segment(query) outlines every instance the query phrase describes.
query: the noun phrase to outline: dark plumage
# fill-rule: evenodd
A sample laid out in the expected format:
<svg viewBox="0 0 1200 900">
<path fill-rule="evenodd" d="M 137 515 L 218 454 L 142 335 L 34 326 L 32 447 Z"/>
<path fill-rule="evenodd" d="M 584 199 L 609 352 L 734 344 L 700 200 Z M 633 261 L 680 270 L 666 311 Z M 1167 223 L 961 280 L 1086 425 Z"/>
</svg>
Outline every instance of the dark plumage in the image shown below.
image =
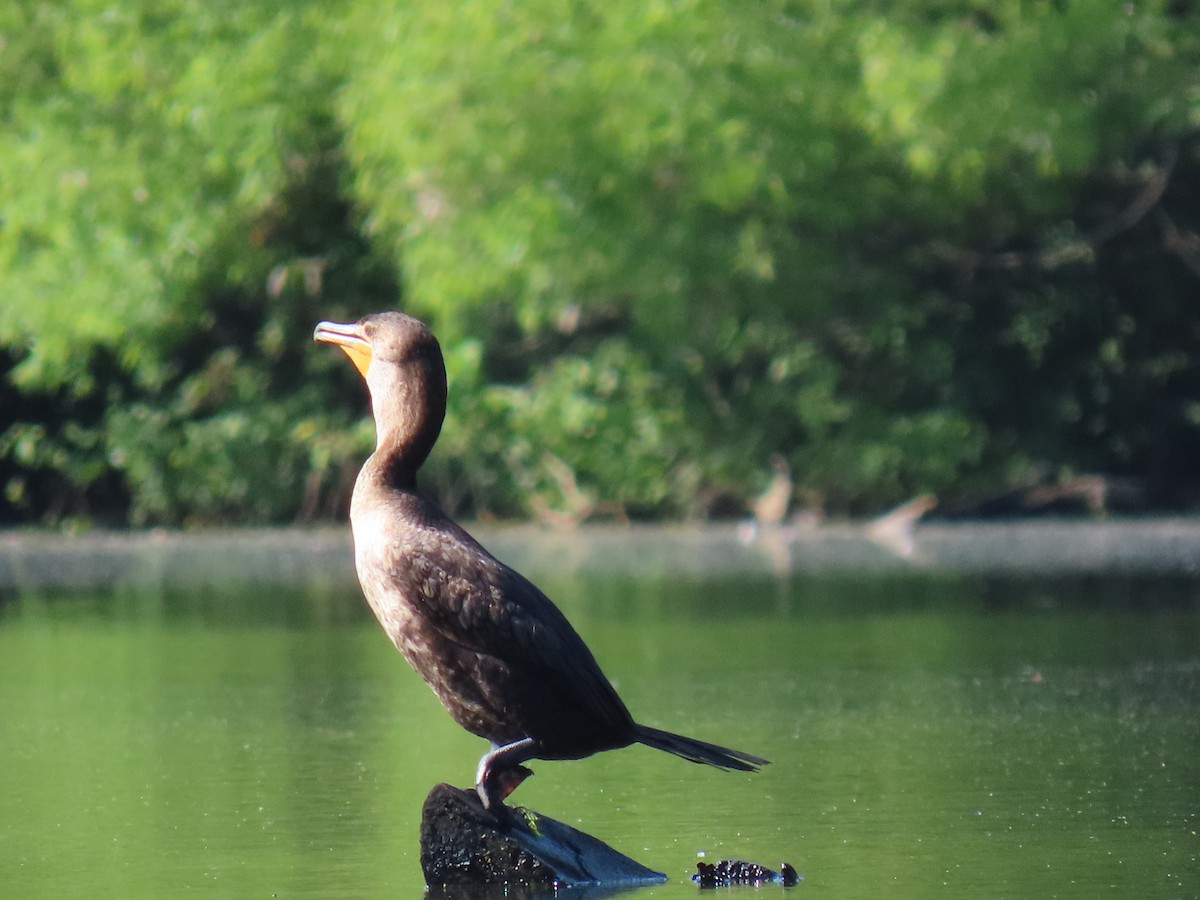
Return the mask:
<svg viewBox="0 0 1200 900">
<path fill-rule="evenodd" d="M 356 481 L 350 510 L 357 573 L 364 595 L 388 636 L 461 726 L 493 743 L 476 770 L 476 786 L 485 807 L 500 803 L 529 772 L 520 764 L 529 759 L 574 759 L 639 742 L 699 763 L 751 772 L 768 761 L 752 755 L 636 724 L 588 649 L 561 612 L 536 586 L 497 559 L 416 490 L 416 475 L 439 435 L 445 412 L 446 376 L 439 344 L 423 323 L 403 313 L 387 312 L 365 317 L 355 324 L 319 323 L 314 340 L 339 345 L 355 364 L 369 386 L 377 432 L 376 450 L 366 461 Z"/>
</svg>

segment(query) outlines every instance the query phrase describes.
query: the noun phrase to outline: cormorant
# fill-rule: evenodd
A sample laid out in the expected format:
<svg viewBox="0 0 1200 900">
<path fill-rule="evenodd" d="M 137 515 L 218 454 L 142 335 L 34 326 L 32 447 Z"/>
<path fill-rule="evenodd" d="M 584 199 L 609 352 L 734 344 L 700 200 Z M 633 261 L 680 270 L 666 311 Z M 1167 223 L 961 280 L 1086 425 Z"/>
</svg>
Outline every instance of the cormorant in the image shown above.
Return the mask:
<svg viewBox="0 0 1200 900">
<path fill-rule="evenodd" d="M 321 322 L 314 331 L 314 340 L 337 345 L 349 356 L 369 387 L 376 428 L 376 447 L 357 476 L 350 507 L 356 569 L 362 591 L 384 631 L 462 727 L 492 743 L 476 770 L 476 789 L 486 809 L 498 806 L 529 772 L 521 763 L 533 759 L 575 759 L 639 743 L 724 769 L 756 771 L 767 759 L 635 723 L 584 642 L 557 608 L 532 582 L 502 563 L 417 490 L 416 475 L 439 436 L 446 408 L 447 385 L 443 356 L 436 338 L 420 320 L 395 311 L 369 315 L 354 324 Z"/>
</svg>

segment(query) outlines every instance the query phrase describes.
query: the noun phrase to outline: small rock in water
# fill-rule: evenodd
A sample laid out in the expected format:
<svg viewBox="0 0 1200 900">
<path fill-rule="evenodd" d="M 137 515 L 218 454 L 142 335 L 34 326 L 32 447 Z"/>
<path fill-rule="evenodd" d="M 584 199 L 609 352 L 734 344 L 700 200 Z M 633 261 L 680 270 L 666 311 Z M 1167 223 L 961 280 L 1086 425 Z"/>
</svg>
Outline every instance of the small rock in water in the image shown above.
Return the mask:
<svg viewBox="0 0 1200 900">
<path fill-rule="evenodd" d="M 786 886 L 794 885 L 804 878 L 790 864 L 783 862 L 778 872 L 756 863 L 739 860 L 722 860 L 714 864 L 697 862 L 697 873 L 692 876 L 692 880 L 702 888 L 712 888 L 736 885 L 759 885 L 767 883 L 777 883 Z"/>
<path fill-rule="evenodd" d="M 421 867 L 429 887 L 499 885 L 506 891 L 515 886 L 547 888 L 628 886 L 665 882 L 666 876 L 635 862 L 596 838 L 556 820 L 525 809 L 504 806 L 485 811 L 474 788 L 462 789 L 440 783 L 431 790 L 423 807 L 420 833 Z"/>
</svg>

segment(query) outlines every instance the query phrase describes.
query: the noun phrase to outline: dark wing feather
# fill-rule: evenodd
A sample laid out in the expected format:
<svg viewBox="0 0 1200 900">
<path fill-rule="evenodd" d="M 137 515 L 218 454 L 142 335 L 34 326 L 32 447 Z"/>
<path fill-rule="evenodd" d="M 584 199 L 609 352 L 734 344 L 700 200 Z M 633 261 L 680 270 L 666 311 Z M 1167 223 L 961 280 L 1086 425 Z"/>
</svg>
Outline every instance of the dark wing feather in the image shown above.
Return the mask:
<svg viewBox="0 0 1200 900">
<path fill-rule="evenodd" d="M 409 533 L 408 550 L 395 561 L 410 568 L 407 576 L 415 582 L 414 596 L 420 603 L 428 623 L 447 639 L 469 650 L 497 658 L 514 669 L 533 670 L 582 708 L 589 709 L 600 719 L 616 723 L 629 721 L 629 714 L 586 645 L 558 608 L 530 581 L 495 558 L 472 537 L 446 517 L 430 528 Z"/>
</svg>

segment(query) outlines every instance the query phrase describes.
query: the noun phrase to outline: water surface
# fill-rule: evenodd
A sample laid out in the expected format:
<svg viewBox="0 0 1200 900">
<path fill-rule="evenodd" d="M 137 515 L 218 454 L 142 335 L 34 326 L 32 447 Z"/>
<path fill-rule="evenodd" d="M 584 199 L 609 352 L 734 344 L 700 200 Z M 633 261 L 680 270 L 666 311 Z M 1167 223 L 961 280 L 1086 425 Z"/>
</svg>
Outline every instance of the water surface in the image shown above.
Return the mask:
<svg viewBox="0 0 1200 900">
<path fill-rule="evenodd" d="M 1194 565 L 1200 546 L 1178 531 L 1140 566 L 1130 554 L 1109 568 L 1087 547 L 1076 564 L 1014 566 L 948 530 L 940 547 L 959 542 L 958 563 L 891 558 L 855 543 L 848 568 L 825 543 L 745 547 L 731 534 L 634 538 L 608 565 L 596 564 L 596 547 L 621 546 L 614 533 L 581 534 L 573 555 L 562 537 L 540 546 L 531 532 L 497 539 L 569 614 L 639 720 L 766 755 L 775 763 L 755 776 L 717 772 L 639 747 L 574 762 L 542 762 L 513 799 L 595 834 L 672 879 L 630 895 L 648 898 L 692 897 L 695 860 L 739 857 L 774 866 L 786 859 L 806 876 L 795 895 L 1000 897 L 1197 896 L 1200 883 L 1200 586 Z M 249 571 L 234 563 L 254 540 L 174 539 L 75 545 L 106 564 L 90 578 L 65 563 L 61 545 L 9 544 L 0 591 L 0 878 L 9 896 L 420 896 L 417 826 L 423 797 L 436 782 L 469 783 L 482 742 L 458 730 L 378 631 L 352 583 L 342 537 L 321 536 L 316 552 L 269 540 Z M 48 559 L 52 579 L 32 575 Z"/>
</svg>

